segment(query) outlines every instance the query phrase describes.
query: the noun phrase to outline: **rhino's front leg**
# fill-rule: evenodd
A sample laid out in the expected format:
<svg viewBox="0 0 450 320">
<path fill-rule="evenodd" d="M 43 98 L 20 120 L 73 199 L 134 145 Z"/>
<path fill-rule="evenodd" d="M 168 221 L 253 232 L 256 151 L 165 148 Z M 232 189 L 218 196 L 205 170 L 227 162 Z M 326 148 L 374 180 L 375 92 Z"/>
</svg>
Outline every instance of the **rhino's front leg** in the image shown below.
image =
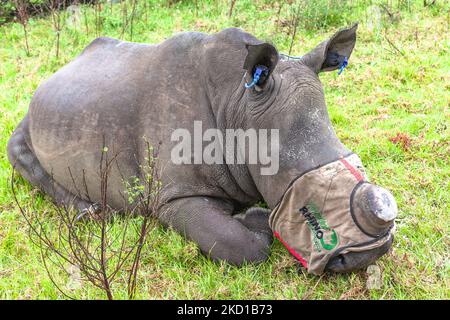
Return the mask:
<svg viewBox="0 0 450 320">
<path fill-rule="evenodd" d="M 171 226 L 187 238 L 197 243 L 203 253 L 209 256 L 214 260 L 225 260 L 230 263 L 239 265 L 245 262 L 261 262 L 267 259 L 272 239 L 265 233 L 250 229 L 240 221 L 242 219 L 236 219 L 232 216 L 233 206 L 225 201 L 208 197 L 190 197 L 175 200 L 168 203 L 160 210 L 159 220 L 166 226 Z"/>
<path fill-rule="evenodd" d="M 253 207 L 248 209 L 245 213 L 234 215 L 233 217 L 238 220 L 243 224 L 249 229 L 260 234 L 262 237 L 266 237 L 268 241 L 272 242 L 273 240 L 272 231 L 269 225 L 269 218 L 271 210 L 263 208 L 257 207 Z"/>
</svg>

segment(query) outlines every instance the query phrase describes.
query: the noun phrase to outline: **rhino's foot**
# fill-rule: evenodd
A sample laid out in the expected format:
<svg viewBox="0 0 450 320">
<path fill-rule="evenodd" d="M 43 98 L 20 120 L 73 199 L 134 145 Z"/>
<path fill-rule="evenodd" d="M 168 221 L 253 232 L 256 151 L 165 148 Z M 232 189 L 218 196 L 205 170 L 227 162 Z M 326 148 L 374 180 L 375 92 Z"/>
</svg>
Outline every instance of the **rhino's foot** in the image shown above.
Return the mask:
<svg viewBox="0 0 450 320">
<path fill-rule="evenodd" d="M 248 209 L 245 213 L 232 216 L 239 221 L 244 225 L 250 230 L 254 232 L 261 237 L 264 237 L 266 242 L 273 243 L 273 233 L 269 225 L 269 218 L 271 211 L 268 209 L 256 207 L 253 207 Z"/>
<path fill-rule="evenodd" d="M 249 223 L 260 219 L 254 217 L 252 212 L 247 219 L 237 219 L 232 216 L 233 206 L 228 202 L 216 198 L 206 197 L 190 197 L 175 200 L 170 202 L 160 209 L 159 214 L 159 219 L 164 225 L 172 227 L 189 239 L 197 243 L 203 253 L 207 255 L 214 260 L 224 260 L 232 264 L 240 265 L 246 262 L 253 263 L 261 262 L 267 259 L 269 253 L 271 242 L 271 237 L 268 237 L 263 230 L 261 221 L 257 223 Z M 253 227 L 257 228 L 252 230 Z"/>
<path fill-rule="evenodd" d="M 8 142 L 7 148 L 9 160 L 15 170 L 19 172 L 22 176 L 24 178 L 34 186 L 38 188 L 51 197 L 54 202 L 58 205 L 65 205 L 63 206 L 73 208 L 81 212 L 83 210 L 90 207 L 92 204 L 71 193 L 53 180 L 49 173 L 47 173 L 40 163 L 30 146 L 29 125 L 28 116 L 25 116 L 21 123 L 17 126 Z"/>
</svg>

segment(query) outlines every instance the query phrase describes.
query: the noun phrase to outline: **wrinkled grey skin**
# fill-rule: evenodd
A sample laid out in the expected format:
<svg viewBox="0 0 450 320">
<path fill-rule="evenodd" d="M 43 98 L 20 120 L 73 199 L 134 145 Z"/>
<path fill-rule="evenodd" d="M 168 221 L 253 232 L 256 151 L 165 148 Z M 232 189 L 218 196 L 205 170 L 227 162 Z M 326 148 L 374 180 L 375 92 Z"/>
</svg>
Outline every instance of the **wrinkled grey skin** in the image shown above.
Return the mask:
<svg viewBox="0 0 450 320">
<path fill-rule="evenodd" d="M 142 136 L 148 137 L 154 146 L 161 142 L 159 157 L 163 171 L 163 203 L 158 212 L 160 223 L 170 226 L 198 244 L 201 250 L 215 260 L 226 260 L 231 263 L 258 262 L 266 259 L 272 239 L 268 221 L 269 210 L 252 208 L 244 214 L 236 214 L 264 199 L 270 208 L 274 207 L 292 180 L 307 170 L 348 155 L 350 151 L 336 137 L 328 117 L 322 86 L 317 74 L 321 71 L 336 70 L 338 66 L 329 61 L 329 52 L 350 57 L 356 40 L 355 27 L 339 32 L 297 61 L 280 60 L 275 48 L 238 29 L 227 29 L 212 35 L 194 32 L 181 33 L 157 45 L 130 43 L 107 38 L 96 39 L 75 59 L 57 72 L 38 88 L 31 102 L 28 113 L 15 130 L 8 144 L 9 160 L 25 179 L 51 196 L 57 204 L 70 203 L 79 211 L 88 208 L 95 202 L 100 202 L 99 164 L 103 142 L 112 154 L 118 154 L 117 161 L 109 177 L 108 204 L 117 209 L 124 208 L 124 179 L 134 176 L 142 177 L 140 166 L 144 161 L 146 150 Z M 280 128 L 280 168 L 277 175 L 261 176 L 259 165 L 175 165 L 170 160 L 170 152 L 175 143 L 170 141 L 171 132 L 178 127 L 193 130 L 193 120 L 203 121 L 203 130 L 210 128 Z M 329 262 L 328 271 L 349 271 L 367 265 L 387 251 L 389 245 L 371 252 L 340 256 Z M 264 63 L 272 73 L 255 88 L 245 89 L 244 84 L 252 79 L 253 66 Z M 84 174 L 91 202 L 74 195 L 84 195 Z M 69 167 L 75 180 L 75 187 L 69 172 Z"/>
</svg>

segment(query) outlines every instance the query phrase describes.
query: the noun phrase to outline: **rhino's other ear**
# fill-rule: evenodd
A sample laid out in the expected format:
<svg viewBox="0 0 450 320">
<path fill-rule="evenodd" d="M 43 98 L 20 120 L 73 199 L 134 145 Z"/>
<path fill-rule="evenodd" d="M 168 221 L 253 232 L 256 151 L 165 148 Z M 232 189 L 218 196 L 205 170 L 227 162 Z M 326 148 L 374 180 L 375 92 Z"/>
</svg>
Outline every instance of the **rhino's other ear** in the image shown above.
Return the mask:
<svg viewBox="0 0 450 320">
<path fill-rule="evenodd" d="M 346 56 L 349 59 L 355 45 L 356 39 L 356 32 L 358 25 L 357 23 L 350 28 L 341 30 L 337 32 L 328 40 L 323 42 L 307 54 L 302 59 L 303 63 L 308 66 L 317 73 L 324 71 L 330 71 L 338 69 L 343 62 Z"/>
<path fill-rule="evenodd" d="M 247 71 L 247 78 L 252 81 L 256 66 L 260 65 L 264 66 L 268 68 L 267 74 L 263 73 L 260 78 L 257 84 L 260 86 L 264 84 L 277 65 L 279 59 L 279 55 L 277 49 L 272 45 L 268 43 L 262 43 L 258 44 L 247 44 L 246 47 L 248 51 L 244 64 L 243 68 Z"/>
</svg>

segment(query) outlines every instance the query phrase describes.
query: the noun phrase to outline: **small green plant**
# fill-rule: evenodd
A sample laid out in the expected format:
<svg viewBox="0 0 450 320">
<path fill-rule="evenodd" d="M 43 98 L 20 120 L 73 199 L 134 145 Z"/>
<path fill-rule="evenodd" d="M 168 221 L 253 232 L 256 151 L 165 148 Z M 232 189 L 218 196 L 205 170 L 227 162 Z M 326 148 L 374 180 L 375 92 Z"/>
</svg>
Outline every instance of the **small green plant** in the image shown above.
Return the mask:
<svg viewBox="0 0 450 320">
<path fill-rule="evenodd" d="M 142 166 L 144 173 L 143 181 L 136 177 L 131 178 L 132 182 L 127 189 L 128 200 L 134 204 L 131 208 L 125 207 L 124 212 L 119 213 L 107 204 L 108 180 L 112 166 L 116 163 L 117 153 L 112 157 L 108 157 L 109 148 L 103 147 L 101 151 L 100 176 L 100 186 L 101 202 L 94 205 L 80 213 L 74 210 L 71 204 L 64 204 L 54 205 L 42 215 L 35 207 L 35 200 L 23 206 L 16 195 L 14 169 L 11 180 L 11 190 L 17 206 L 28 225 L 30 237 L 41 253 L 41 260 L 53 285 L 67 298 L 74 298 L 71 293 L 72 289 L 81 287 L 83 282 L 87 281 L 104 292 L 109 301 L 114 299 L 114 283 L 118 276 L 127 276 L 128 299 L 135 298 L 137 282 L 142 250 L 147 242 L 149 232 L 155 224 L 153 214 L 160 204 L 159 197 L 161 186 L 157 164 L 157 155 L 147 141 L 147 150 L 146 163 Z M 58 282 L 61 277 L 60 272 L 64 273 L 63 278 L 68 279 L 68 286 Z M 75 190 L 80 190 L 73 181 Z M 55 266 L 58 272 L 48 266 Z M 50 228 L 54 224 L 57 228 Z M 139 216 L 138 221 L 134 216 Z M 90 198 L 88 193 L 85 197 Z M 71 177 L 73 173 L 69 170 Z M 76 196 L 81 197 L 81 193 Z"/>
</svg>

